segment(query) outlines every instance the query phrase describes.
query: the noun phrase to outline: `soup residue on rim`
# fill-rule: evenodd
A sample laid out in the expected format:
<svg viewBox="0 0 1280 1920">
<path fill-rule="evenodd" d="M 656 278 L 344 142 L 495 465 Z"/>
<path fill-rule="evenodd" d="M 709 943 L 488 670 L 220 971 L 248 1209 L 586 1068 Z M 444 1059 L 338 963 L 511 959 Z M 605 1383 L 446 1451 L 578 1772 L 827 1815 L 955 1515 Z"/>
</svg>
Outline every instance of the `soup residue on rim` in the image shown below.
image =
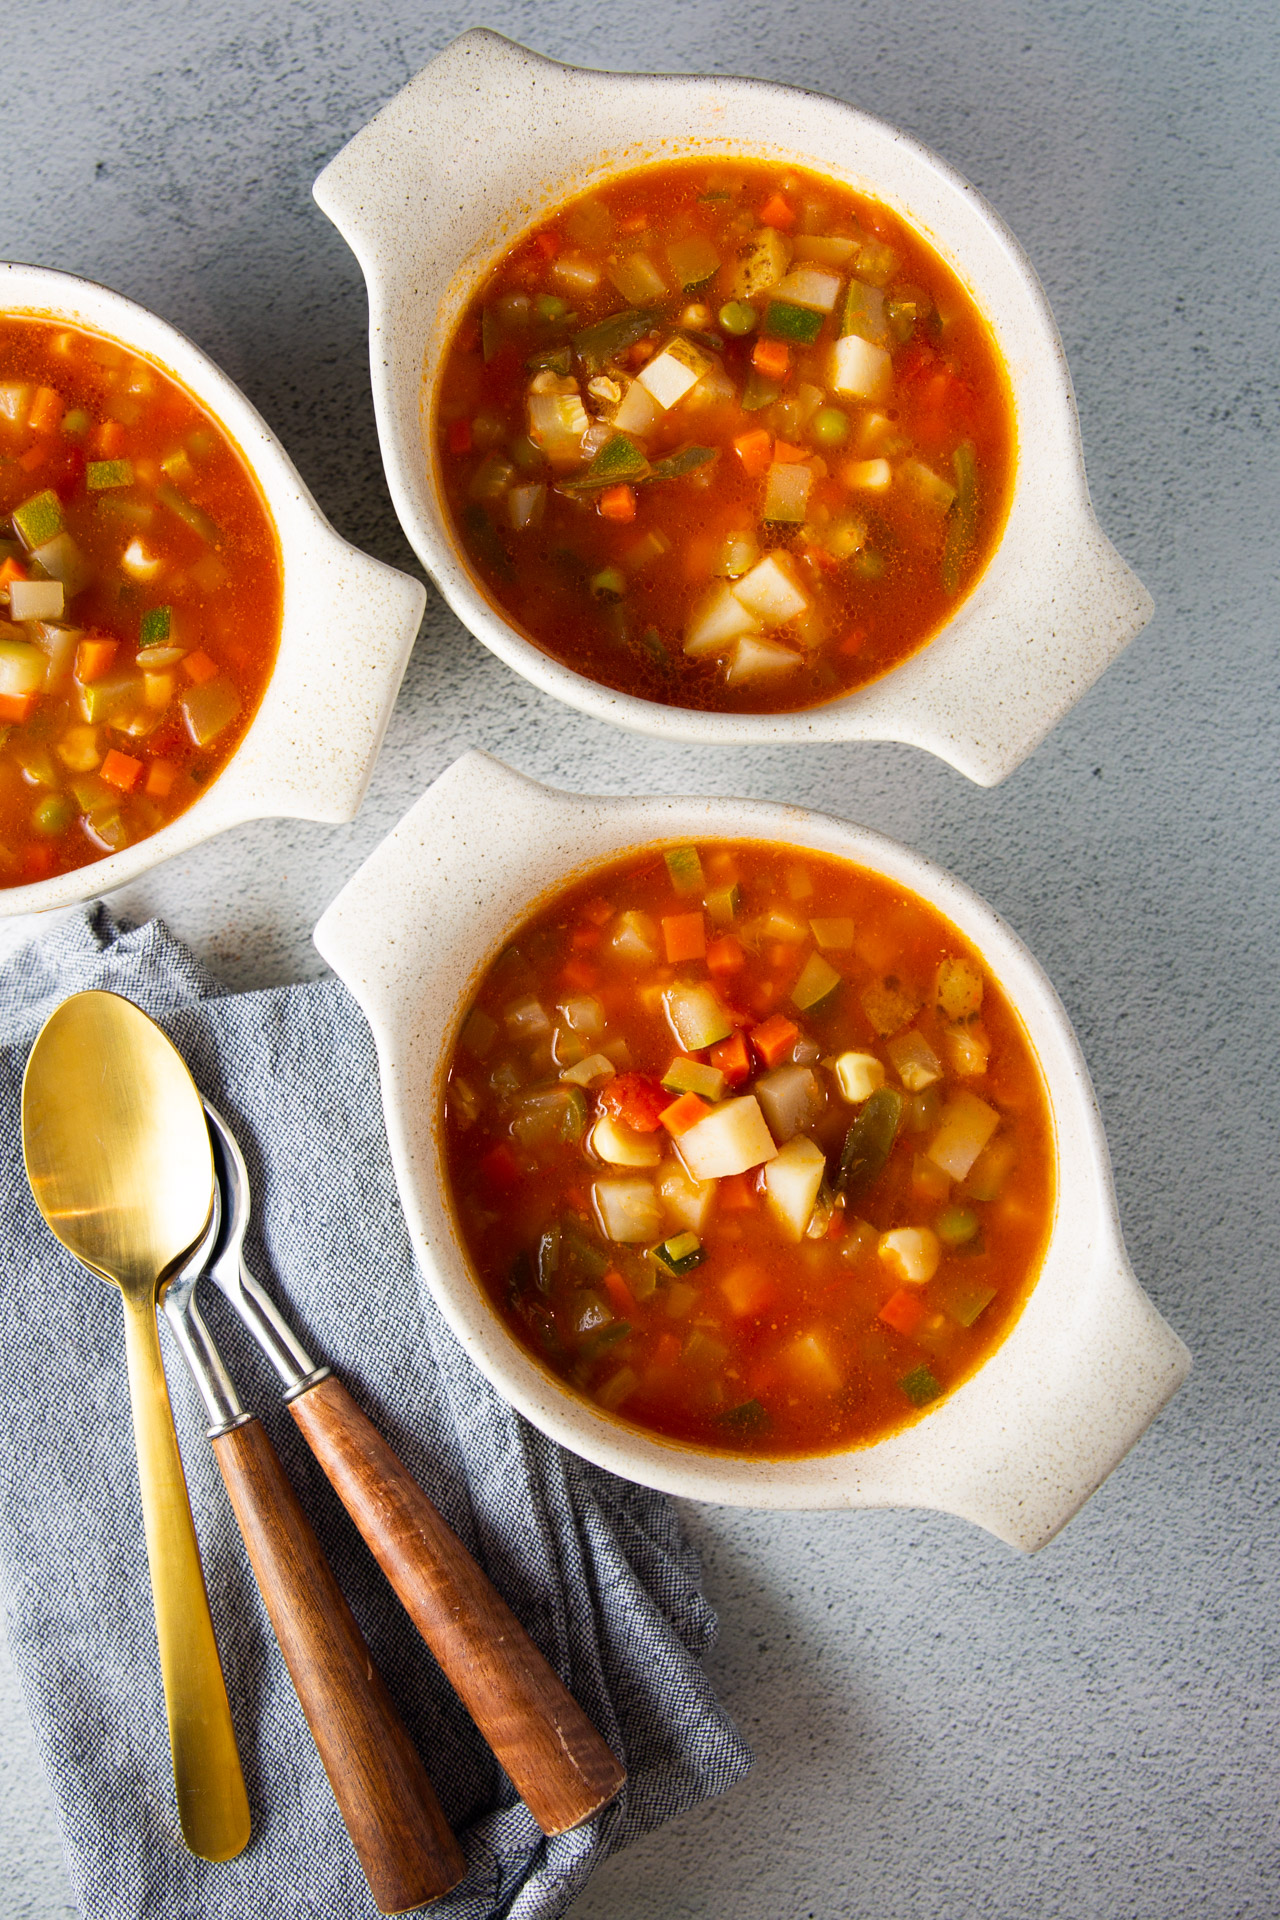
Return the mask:
<svg viewBox="0 0 1280 1920">
<path fill-rule="evenodd" d="M 1012 1327 L 1039 1272 L 1056 1201 L 1053 1126 L 1040 1068 L 1020 1020 L 974 946 L 933 906 L 875 872 L 809 849 L 754 841 L 638 850 L 545 899 L 485 972 L 459 1030 L 445 1085 L 442 1140 L 450 1197 L 464 1250 L 492 1305 L 528 1352 L 594 1406 L 663 1439 L 752 1456 L 805 1456 L 876 1441 L 918 1417 L 983 1363 Z"/>
<path fill-rule="evenodd" d="M 121 342 L 56 320 L 8 315 L 0 321 L 0 886 L 22 885 L 76 869 L 152 835 L 191 805 L 224 767 L 254 716 L 274 664 L 280 637 L 283 589 L 279 543 L 271 514 L 238 448 L 218 422 L 173 375 Z"/>
<path fill-rule="evenodd" d="M 958 279 L 919 234 L 882 205 L 819 175 L 760 162 L 678 160 L 623 174 L 555 211 L 511 247 L 469 303 L 443 358 L 434 395 L 436 467 L 454 534 L 485 593 L 541 651 L 603 685 L 665 705 L 745 713 L 796 710 L 827 702 L 880 676 L 927 643 L 974 585 L 999 541 L 1012 491 L 1015 434 L 1009 384 L 989 329 Z"/>
</svg>

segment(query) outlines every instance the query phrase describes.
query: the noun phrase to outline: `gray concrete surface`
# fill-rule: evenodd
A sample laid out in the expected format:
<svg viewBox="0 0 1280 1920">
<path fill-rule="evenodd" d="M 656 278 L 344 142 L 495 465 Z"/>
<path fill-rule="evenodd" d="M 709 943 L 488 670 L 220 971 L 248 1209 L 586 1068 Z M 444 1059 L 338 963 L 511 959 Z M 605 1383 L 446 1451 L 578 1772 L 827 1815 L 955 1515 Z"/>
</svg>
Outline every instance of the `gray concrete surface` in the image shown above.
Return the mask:
<svg viewBox="0 0 1280 1920">
<path fill-rule="evenodd" d="M 953 867 L 1010 918 L 1050 971 L 1077 1025 L 1108 1124 L 1127 1239 L 1139 1276 L 1197 1356 L 1191 1382 L 1138 1449 L 1054 1546 L 1026 1561 L 953 1519 L 908 1512 L 841 1517 L 688 1511 L 724 1627 L 713 1671 L 760 1757 L 748 1783 L 605 1866 L 574 1910 L 576 1920 L 970 1920 L 1275 1919 L 1278 1833 L 1277 1415 L 1276 702 L 1280 63 L 1274 17 L 1265 5 L 921 0 L 691 1 L 669 8 L 493 1 L 482 18 L 549 53 L 588 64 L 759 73 L 836 93 L 908 127 L 965 172 L 1013 225 L 1044 279 L 1069 351 L 1098 512 L 1157 600 L 1154 623 L 1021 772 L 990 794 L 907 748 L 711 753 L 634 741 L 554 707 L 492 660 L 433 598 L 366 810 L 350 829 L 273 824 L 242 830 L 132 887 L 119 903 L 134 915 L 161 911 L 231 983 L 252 985 L 320 971 L 308 929 L 353 866 L 459 749 L 479 742 L 531 773 L 590 791 L 717 789 L 795 799 L 871 822 Z M 369 113 L 475 14 L 445 0 L 207 0 L 200 7 L 58 1 L 5 22 L 6 136 L 0 151 L 0 253 L 102 277 L 190 331 L 242 384 L 279 432 L 337 527 L 393 563 L 411 563 L 382 484 L 365 374 L 363 292 L 353 260 L 308 199 L 311 177 Z M 0 1915 L 40 1918 L 68 1911 L 53 1817 L 12 1676 L 0 1669 Z"/>
</svg>

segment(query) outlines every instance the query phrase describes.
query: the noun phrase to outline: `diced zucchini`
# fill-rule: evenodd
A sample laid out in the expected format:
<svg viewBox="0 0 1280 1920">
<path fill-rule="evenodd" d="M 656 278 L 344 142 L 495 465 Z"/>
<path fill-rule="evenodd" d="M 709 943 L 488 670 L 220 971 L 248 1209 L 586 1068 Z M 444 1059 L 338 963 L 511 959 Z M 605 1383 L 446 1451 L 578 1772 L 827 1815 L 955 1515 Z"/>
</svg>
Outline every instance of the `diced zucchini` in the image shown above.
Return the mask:
<svg viewBox="0 0 1280 1920">
<path fill-rule="evenodd" d="M 941 1395 L 942 1387 L 927 1365 L 922 1363 L 901 1379 L 898 1385 L 917 1409 L 926 1405 Z"/>
<path fill-rule="evenodd" d="M 942 1078 L 942 1063 L 925 1037 L 917 1029 L 909 1029 L 890 1038 L 886 1045 L 886 1051 L 904 1087 L 910 1092 L 920 1092 Z"/>
<path fill-rule="evenodd" d="M 615 1075 L 616 1067 L 603 1053 L 593 1053 L 584 1059 L 562 1069 L 560 1077 L 566 1083 L 582 1087 L 593 1087 L 604 1083 Z"/>
<path fill-rule="evenodd" d="M 874 400 L 886 399 L 892 389 L 892 362 L 888 352 L 854 334 L 848 334 L 836 341 L 831 347 L 829 367 L 829 383 L 834 392 L 848 398 Z"/>
<path fill-rule="evenodd" d="M 708 914 L 714 924 L 723 927 L 732 924 L 741 908 L 741 890 L 736 882 L 708 891 L 705 902 Z"/>
<path fill-rule="evenodd" d="M 32 557 L 50 578 L 61 581 L 68 599 L 73 598 L 92 578 L 93 568 L 71 535 L 64 531 L 42 545 L 32 550 Z"/>
<path fill-rule="evenodd" d="M 716 1191 L 715 1181 L 695 1181 L 677 1159 L 671 1159 L 663 1167 L 658 1180 L 658 1190 L 668 1226 L 700 1235 L 704 1233 L 712 1210 Z"/>
<path fill-rule="evenodd" d="M 962 1089 L 944 1106 L 938 1131 L 927 1149 L 929 1157 L 955 1180 L 963 1180 L 968 1175 L 979 1155 L 991 1139 L 999 1124 L 999 1113 L 976 1095 Z"/>
<path fill-rule="evenodd" d="M 976 454 L 971 442 L 966 441 L 956 448 L 952 457 L 953 469 L 956 475 L 957 493 L 949 517 L 942 564 L 942 582 L 945 593 L 952 594 L 958 590 L 962 569 L 976 539 L 978 503 Z"/>
<path fill-rule="evenodd" d="M 125 459 L 88 462 L 85 471 L 86 486 L 93 491 L 109 490 L 131 486 L 134 482 L 134 471 L 132 461 Z"/>
<path fill-rule="evenodd" d="M 801 664 L 801 656 L 786 646 L 760 638 L 744 637 L 735 644 L 728 658 L 725 674 L 726 684 L 732 686 L 784 676 Z"/>
<path fill-rule="evenodd" d="M 522 1146 L 533 1148 L 580 1139 L 587 1120 L 586 1099 L 579 1088 L 568 1086 L 529 1094 L 521 1100 L 512 1117 L 511 1126 L 513 1135 Z"/>
<path fill-rule="evenodd" d="M 708 985 L 674 985 L 665 990 L 662 997 L 667 1018 L 679 1044 L 688 1053 L 701 1052 L 728 1037 L 733 1030 L 733 1022 L 714 988 Z"/>
<path fill-rule="evenodd" d="M 814 479 L 812 468 L 803 463 L 787 463 L 773 462 L 768 470 L 762 516 L 765 523 L 802 525 L 807 517 L 809 495 Z"/>
<path fill-rule="evenodd" d="M 852 948 L 855 936 L 855 924 L 852 918 L 834 917 L 830 918 L 812 918 L 809 923 L 814 938 L 818 946 L 825 950 L 846 951 Z"/>
<path fill-rule="evenodd" d="M 904 1227 L 881 1234 L 878 1245 L 879 1257 L 901 1282 L 913 1285 L 924 1285 L 935 1275 L 941 1258 L 941 1243 L 932 1229 Z"/>
<path fill-rule="evenodd" d="M 669 1273 L 676 1277 L 683 1277 L 705 1262 L 707 1254 L 696 1233 L 686 1230 L 659 1244 L 652 1249 L 653 1258 Z"/>
<path fill-rule="evenodd" d="M 677 284 L 685 292 L 701 287 L 719 271 L 721 264 L 720 251 L 708 235 L 696 234 L 672 241 L 666 248 L 667 259 Z"/>
<path fill-rule="evenodd" d="M 852 279 L 848 284 L 841 319 L 841 332 L 843 336 L 855 335 L 878 348 L 887 348 L 890 340 L 890 331 L 886 320 L 884 296 L 880 288 Z"/>
<path fill-rule="evenodd" d="M 472 500 L 491 506 L 502 502 L 516 479 L 516 470 L 511 462 L 496 452 L 489 452 L 473 475 L 468 487 L 468 497 Z"/>
<path fill-rule="evenodd" d="M 806 346 L 813 345 L 821 331 L 824 315 L 809 307 L 778 299 L 771 299 L 765 311 L 762 330 L 767 336 Z"/>
<path fill-rule="evenodd" d="M 674 1093 L 692 1092 L 709 1101 L 715 1102 L 723 1096 L 726 1082 L 722 1071 L 707 1064 L 678 1055 L 671 1063 L 662 1078 L 661 1086 Z"/>
<path fill-rule="evenodd" d="M 842 1097 L 851 1104 L 861 1104 L 885 1084 L 885 1068 L 879 1058 L 873 1054 L 849 1050 L 839 1055 L 834 1062 L 835 1075 Z"/>
<path fill-rule="evenodd" d="M 900 480 L 924 506 L 940 514 L 947 513 L 956 497 L 957 489 L 919 459 L 909 458 L 902 462 L 898 471 Z"/>
<path fill-rule="evenodd" d="M 596 1214 L 602 1230 L 610 1240 L 623 1244 L 649 1245 L 656 1240 L 661 1231 L 661 1211 L 655 1190 L 650 1181 L 638 1178 L 624 1179 L 602 1178 L 593 1183 L 592 1196 Z"/>
<path fill-rule="evenodd" d="M 665 850 L 664 860 L 674 891 L 679 895 L 687 897 L 701 894 L 705 888 L 705 880 L 700 858 L 696 847 L 688 846 Z"/>
<path fill-rule="evenodd" d="M 476 1059 L 484 1059 L 491 1051 L 499 1030 L 496 1022 L 481 1008 L 473 1007 L 463 1025 L 460 1035 L 460 1042 Z"/>
<path fill-rule="evenodd" d="M 810 603 L 795 577 L 788 558 L 771 552 L 731 589 L 740 603 L 766 627 L 781 625 L 806 611 Z"/>
<path fill-rule="evenodd" d="M 826 1169 L 825 1156 L 815 1142 L 802 1134 L 787 1141 L 765 1167 L 764 1178 L 767 1204 L 788 1237 L 797 1242 L 802 1239 L 815 1206 Z"/>
<path fill-rule="evenodd" d="M 749 372 L 742 392 L 741 403 L 744 411 L 751 412 L 758 411 L 778 400 L 781 390 L 777 383 L 766 378 L 753 367 Z"/>
<path fill-rule="evenodd" d="M 967 1279 L 963 1276 L 953 1276 L 940 1284 L 937 1290 L 938 1303 L 949 1317 L 965 1328 L 972 1326 L 996 1296 L 997 1288 L 988 1282 Z"/>
<path fill-rule="evenodd" d="M 738 1174 L 773 1159 L 777 1150 L 758 1102 L 752 1094 L 725 1102 L 679 1137 L 677 1151 L 692 1179 L 702 1182 Z"/>
<path fill-rule="evenodd" d="M 801 1011 L 811 1011 L 822 1006 L 842 983 L 842 976 L 817 952 L 810 954 L 791 994 L 792 1003 Z"/>
<path fill-rule="evenodd" d="M 42 545 L 64 530 L 62 510 L 57 495 L 51 490 L 46 489 L 26 501 L 14 510 L 12 517 L 14 527 L 26 547 L 32 549 Z"/>
<path fill-rule="evenodd" d="M 626 1127 L 610 1115 L 604 1115 L 597 1121 L 591 1133 L 589 1143 L 592 1151 L 608 1165 L 638 1168 L 650 1168 L 658 1165 L 662 1155 L 662 1145 L 658 1134 L 641 1134 Z"/>
<path fill-rule="evenodd" d="M 822 1086 L 815 1073 L 807 1066 L 788 1064 L 774 1069 L 757 1080 L 754 1091 L 775 1140 L 781 1145 L 813 1126 L 825 1104 Z"/>
<path fill-rule="evenodd" d="M 718 581 L 695 602 L 689 616 L 683 642 L 684 651 L 691 657 L 699 658 L 726 650 L 739 638 L 760 632 L 760 624 L 755 615 L 742 604 L 726 581 Z"/>
<path fill-rule="evenodd" d="M 1017 1158 L 1016 1149 L 1012 1139 L 1006 1136 L 993 1139 L 975 1161 L 965 1181 L 965 1192 L 979 1202 L 988 1202 L 998 1198 Z"/>
</svg>

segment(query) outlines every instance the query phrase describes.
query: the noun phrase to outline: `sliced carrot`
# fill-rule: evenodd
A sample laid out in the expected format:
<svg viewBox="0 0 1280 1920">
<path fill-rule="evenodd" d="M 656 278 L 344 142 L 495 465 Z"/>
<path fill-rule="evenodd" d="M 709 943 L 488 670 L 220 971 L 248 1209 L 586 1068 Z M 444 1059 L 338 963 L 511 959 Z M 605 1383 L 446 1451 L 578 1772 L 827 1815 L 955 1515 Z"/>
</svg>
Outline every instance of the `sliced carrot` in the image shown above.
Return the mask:
<svg viewBox="0 0 1280 1920">
<path fill-rule="evenodd" d="M 561 983 L 567 987 L 583 990 L 588 990 L 595 985 L 598 979 L 598 970 L 581 957 L 574 957 L 562 968 L 559 976 Z"/>
<path fill-rule="evenodd" d="M 734 439 L 732 444 L 748 477 L 758 478 L 764 476 L 772 459 L 772 437 L 765 429 L 756 429 Z"/>
<path fill-rule="evenodd" d="M 806 561 L 822 572 L 837 572 L 841 564 L 825 548 L 814 543 L 807 543 L 803 549 L 803 555 Z"/>
<path fill-rule="evenodd" d="M 744 1174 L 719 1179 L 717 1199 L 719 1211 L 724 1212 L 754 1210 L 757 1205 L 757 1198 L 752 1184 Z"/>
<path fill-rule="evenodd" d="M 470 419 L 462 418 L 450 421 L 447 433 L 447 447 L 450 454 L 461 455 L 470 452 L 472 448 L 472 425 Z"/>
<path fill-rule="evenodd" d="M 89 441 L 88 452 L 96 457 L 111 458 L 121 452 L 125 438 L 123 424 L 113 419 L 107 419 L 94 428 Z"/>
<path fill-rule="evenodd" d="M 762 1024 L 753 1028 L 750 1033 L 751 1045 L 765 1066 L 771 1068 L 779 1064 L 791 1050 L 799 1036 L 799 1031 L 796 1025 L 783 1014 L 775 1014 Z"/>
<path fill-rule="evenodd" d="M 0 694 L 0 721 L 19 723 L 25 721 L 36 703 L 37 695 L 33 693 L 25 695 Z"/>
<path fill-rule="evenodd" d="M 702 958 L 706 952 L 705 928 L 703 914 L 699 911 L 664 917 L 661 921 L 668 962 L 673 963 Z"/>
<path fill-rule="evenodd" d="M 709 1056 L 710 1064 L 721 1071 L 730 1087 L 740 1085 L 751 1076 L 751 1064 L 746 1041 L 742 1033 L 738 1032 L 711 1048 Z"/>
<path fill-rule="evenodd" d="M 761 224 L 785 231 L 794 227 L 797 215 L 781 194 L 774 192 L 761 208 L 758 216 Z"/>
<path fill-rule="evenodd" d="M 600 927 L 613 917 L 614 907 L 610 902 L 601 897 L 597 897 L 584 903 L 580 910 L 585 919 Z"/>
<path fill-rule="evenodd" d="M 839 642 L 837 650 L 846 655 L 855 655 L 863 649 L 869 637 L 870 629 L 864 625 L 853 627 L 846 636 Z"/>
<path fill-rule="evenodd" d="M 695 1093 L 690 1092 L 682 1095 L 663 1110 L 660 1117 L 662 1126 L 674 1137 L 679 1137 L 713 1111 L 711 1106 Z"/>
<path fill-rule="evenodd" d="M 99 771 L 102 778 L 123 792 L 131 792 L 143 770 L 143 761 L 111 747 L 103 760 Z"/>
<path fill-rule="evenodd" d="M 916 1329 L 925 1315 L 925 1306 L 918 1293 L 904 1289 L 897 1290 L 880 1308 L 878 1318 L 903 1335 L 909 1337 Z"/>
<path fill-rule="evenodd" d="M 553 232 L 543 231 L 534 236 L 533 245 L 544 258 L 549 259 L 554 258 L 559 252 L 561 248 L 561 242 L 559 236 Z"/>
<path fill-rule="evenodd" d="M 520 1170 L 510 1147 L 504 1143 L 500 1143 L 481 1159 L 479 1166 L 480 1173 L 491 1185 L 501 1188 L 509 1188 L 520 1180 Z"/>
<path fill-rule="evenodd" d="M 784 341 L 761 337 L 756 341 L 752 354 L 752 367 L 766 378 L 781 380 L 785 378 L 790 369 L 790 356 L 788 344 Z"/>
<path fill-rule="evenodd" d="M 24 878 L 29 881 L 44 879 L 52 873 L 54 862 L 54 848 L 47 843 L 30 844 L 22 853 L 22 869 Z"/>
<path fill-rule="evenodd" d="M 634 520 L 636 515 L 636 499 L 634 489 L 624 482 L 602 489 L 598 501 L 598 511 L 600 516 L 613 523 L 626 524 Z"/>
<path fill-rule="evenodd" d="M 573 929 L 571 936 L 571 945 L 575 950 L 588 951 L 597 948 L 601 939 L 601 929 L 597 926 L 586 924 L 580 924 Z"/>
<path fill-rule="evenodd" d="M 27 449 L 18 458 L 17 464 L 29 473 L 34 471 L 46 461 L 51 450 L 47 442 L 37 442 Z"/>
<path fill-rule="evenodd" d="M 83 684 L 87 684 L 98 679 L 107 672 L 118 650 L 118 641 L 110 639 L 88 639 L 79 643 L 76 650 L 74 668 L 75 678 Z"/>
<path fill-rule="evenodd" d="M 674 1368 L 679 1361 L 680 1351 L 680 1341 L 677 1335 L 665 1332 L 658 1337 L 654 1345 L 650 1366 L 650 1370 L 668 1370 Z"/>
<path fill-rule="evenodd" d="M 750 1005 L 759 1020 L 763 1020 L 778 999 L 778 989 L 771 981 L 764 981 L 757 986 L 749 996 Z"/>
<path fill-rule="evenodd" d="M 614 1269 L 610 1269 L 602 1276 L 602 1284 L 618 1314 L 625 1318 L 634 1313 L 636 1309 L 636 1302 L 622 1275 Z"/>
<path fill-rule="evenodd" d="M 205 684 L 217 676 L 220 670 L 217 664 L 200 648 L 184 657 L 182 665 L 189 678 L 196 684 Z"/>
<path fill-rule="evenodd" d="M 618 231 L 628 233 L 644 231 L 650 226 L 650 217 L 647 211 L 638 211 L 620 220 L 618 224 Z"/>
<path fill-rule="evenodd" d="M 720 1280 L 720 1288 L 733 1314 L 740 1317 L 753 1316 L 765 1310 L 777 1296 L 777 1286 L 770 1274 L 761 1266 L 752 1264 L 734 1268 Z"/>
<path fill-rule="evenodd" d="M 148 796 L 159 799 L 167 798 L 172 790 L 177 771 L 173 764 L 165 761 L 154 761 L 149 765 L 144 790 Z"/>
<path fill-rule="evenodd" d="M 41 433 L 53 433 L 60 424 L 64 409 L 62 397 L 57 391 L 48 387 L 37 387 L 28 416 L 28 427 L 33 431 Z"/>
<path fill-rule="evenodd" d="M 773 457 L 776 462 L 782 464 L 793 464 L 801 462 L 811 457 L 805 449 L 786 442 L 781 439 L 777 439 L 774 444 Z"/>
<path fill-rule="evenodd" d="M 731 974 L 741 970 L 745 962 L 745 956 L 741 944 L 734 936 L 727 934 L 716 938 L 706 949 L 706 961 L 709 971 L 718 976 Z"/>
<path fill-rule="evenodd" d="M 8 556 L 0 567 L 0 588 L 7 588 L 14 580 L 25 581 L 29 576 L 27 570 L 14 558 Z"/>
</svg>

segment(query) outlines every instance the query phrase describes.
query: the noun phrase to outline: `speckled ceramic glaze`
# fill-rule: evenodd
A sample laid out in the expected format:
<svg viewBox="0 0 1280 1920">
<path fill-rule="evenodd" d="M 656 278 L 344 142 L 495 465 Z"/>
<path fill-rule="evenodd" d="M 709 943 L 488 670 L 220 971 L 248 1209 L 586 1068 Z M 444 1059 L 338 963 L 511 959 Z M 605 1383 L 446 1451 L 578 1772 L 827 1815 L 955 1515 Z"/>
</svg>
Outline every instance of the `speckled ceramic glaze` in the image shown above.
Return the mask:
<svg viewBox="0 0 1280 1920">
<path fill-rule="evenodd" d="M 407 535 L 458 617 L 503 660 L 545 691 L 584 711 L 643 733 L 708 743 L 891 739 L 924 746 L 982 784 L 996 784 L 1018 765 L 1150 618 L 1152 600 L 1100 530 L 1090 507 L 1069 375 L 1053 319 L 1031 266 L 997 216 L 953 170 L 899 130 L 835 100 L 759 81 L 598 73 L 561 66 L 484 29 L 461 36 L 407 85 L 321 173 L 313 192 L 359 258 L 369 289 L 373 395 L 389 488 Z M 926 648 L 869 686 L 819 708 L 777 715 L 713 714 L 657 705 L 600 686 L 551 659 L 514 630 L 481 590 L 456 550 L 442 498 L 430 425 L 435 382 L 450 335 L 474 288 L 524 227 L 617 172 L 655 159 L 702 154 L 750 155 L 808 167 L 882 200 L 923 234 L 968 287 L 993 329 L 1013 382 L 1018 449 L 1015 491 L 1005 535 L 987 570 L 951 620 Z"/>
<path fill-rule="evenodd" d="M 70 904 L 115 889 L 159 863 L 240 822 L 277 815 L 337 823 L 354 817 L 364 796 L 421 618 L 426 593 L 420 583 L 353 548 L 330 528 L 275 436 L 234 384 L 182 334 L 148 311 L 98 284 L 52 270 L 11 264 L 0 266 L 0 312 L 58 319 L 111 336 L 159 363 L 196 396 L 237 444 L 258 481 L 278 530 L 283 564 L 283 618 L 278 658 L 259 710 L 234 755 L 196 803 L 155 834 L 82 868 L 27 886 L 0 890 L 0 915 L 27 913 Z"/>
<path fill-rule="evenodd" d="M 1084 1064 L 1057 995 L 1018 938 L 966 887 L 917 855 L 876 833 L 798 808 L 729 799 L 583 797 L 547 790 L 481 753 L 470 753 L 445 772 L 347 885 L 316 927 L 315 942 L 366 1011 L 376 1040 L 392 1158 L 414 1247 L 439 1305 L 463 1346 L 502 1394 L 555 1440 L 623 1476 L 688 1497 L 760 1507 L 922 1506 L 954 1511 L 1028 1551 L 1051 1538 L 1130 1448 L 1185 1376 L 1190 1356 L 1141 1291 L 1125 1257 L 1101 1124 Z M 716 837 L 782 841 L 847 857 L 890 877 L 935 905 L 974 942 L 1020 1012 L 1045 1074 L 1053 1112 L 1059 1171 L 1057 1214 L 1040 1278 L 1010 1335 L 974 1376 L 908 1428 L 876 1444 L 812 1459 L 772 1461 L 735 1458 L 656 1440 L 578 1399 L 522 1349 L 492 1310 L 466 1262 L 448 1204 L 439 1135 L 444 1080 L 456 1032 L 482 973 L 538 897 L 631 847 Z"/>
</svg>

